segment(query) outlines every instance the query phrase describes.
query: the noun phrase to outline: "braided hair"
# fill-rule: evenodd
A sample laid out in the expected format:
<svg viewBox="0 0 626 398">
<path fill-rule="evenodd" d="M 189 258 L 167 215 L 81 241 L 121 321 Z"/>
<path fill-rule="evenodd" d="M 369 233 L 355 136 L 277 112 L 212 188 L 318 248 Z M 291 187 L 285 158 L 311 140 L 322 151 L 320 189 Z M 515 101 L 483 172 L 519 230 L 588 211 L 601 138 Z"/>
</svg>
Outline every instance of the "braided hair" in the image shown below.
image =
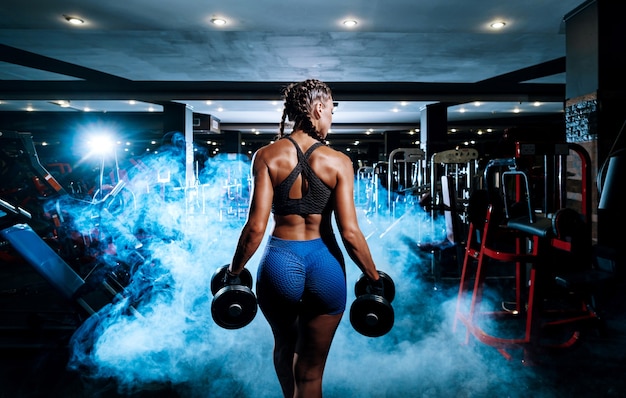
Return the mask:
<svg viewBox="0 0 626 398">
<path fill-rule="evenodd" d="M 279 139 L 285 136 L 284 132 L 286 120 L 293 122 L 292 132 L 296 130 L 301 129 L 312 137 L 323 142 L 323 138 L 313 125 L 310 116 L 313 110 L 313 106 L 317 100 L 324 102 L 333 97 L 329 87 L 324 83 L 315 79 L 309 79 L 298 83 L 293 83 L 289 85 L 283 90 L 284 106 L 282 117 L 279 127 Z"/>
</svg>

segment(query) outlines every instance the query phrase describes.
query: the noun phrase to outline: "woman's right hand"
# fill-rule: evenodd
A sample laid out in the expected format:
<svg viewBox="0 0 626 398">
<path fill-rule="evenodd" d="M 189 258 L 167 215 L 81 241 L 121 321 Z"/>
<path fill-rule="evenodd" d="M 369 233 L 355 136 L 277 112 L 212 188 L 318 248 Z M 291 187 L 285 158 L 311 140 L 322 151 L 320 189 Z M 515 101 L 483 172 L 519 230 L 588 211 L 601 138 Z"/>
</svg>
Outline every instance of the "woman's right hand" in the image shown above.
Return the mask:
<svg viewBox="0 0 626 398">
<path fill-rule="evenodd" d="M 374 281 L 370 279 L 368 279 L 368 284 L 366 288 L 366 292 L 369 294 L 373 294 L 379 296 L 384 297 L 384 284 L 383 279 L 379 277 L 379 279 Z"/>
</svg>

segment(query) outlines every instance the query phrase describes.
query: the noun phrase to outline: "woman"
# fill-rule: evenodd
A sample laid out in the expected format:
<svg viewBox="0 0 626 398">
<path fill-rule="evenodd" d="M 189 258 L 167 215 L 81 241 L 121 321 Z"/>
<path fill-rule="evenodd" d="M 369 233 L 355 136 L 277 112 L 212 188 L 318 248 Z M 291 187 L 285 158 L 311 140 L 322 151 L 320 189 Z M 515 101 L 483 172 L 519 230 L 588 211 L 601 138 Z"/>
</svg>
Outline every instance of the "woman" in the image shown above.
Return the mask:
<svg viewBox="0 0 626 398">
<path fill-rule="evenodd" d="M 370 281 L 371 287 L 381 295 L 382 285 L 365 238 L 358 225 L 353 196 L 354 172 L 350 159 L 345 155 L 323 144 L 331 125 L 334 105 L 331 90 L 323 82 L 312 79 L 290 85 L 284 89 L 284 109 L 277 141 L 260 149 L 255 153 L 252 163 L 253 186 L 248 218 L 240 236 L 237 248 L 225 278 L 225 283 L 234 283 L 247 262 L 258 248 L 264 236 L 270 213 L 274 214 L 275 225 L 259 266 L 256 287 L 259 306 L 271 327 L 275 339 L 274 354 L 274 366 L 285 397 L 321 397 L 323 372 L 331 343 L 346 306 L 346 284 L 344 260 L 330 223 L 333 211 L 339 231 L 348 254 Z M 292 132 L 288 135 L 284 133 L 286 118 L 294 124 Z"/>
</svg>

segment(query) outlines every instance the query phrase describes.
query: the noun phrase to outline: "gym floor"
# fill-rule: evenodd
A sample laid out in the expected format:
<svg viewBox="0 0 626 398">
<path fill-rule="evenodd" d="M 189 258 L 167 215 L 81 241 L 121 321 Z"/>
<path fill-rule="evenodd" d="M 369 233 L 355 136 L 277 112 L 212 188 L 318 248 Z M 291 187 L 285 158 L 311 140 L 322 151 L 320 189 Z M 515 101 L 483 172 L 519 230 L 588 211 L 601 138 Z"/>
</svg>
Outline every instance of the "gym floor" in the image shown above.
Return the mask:
<svg viewBox="0 0 626 398">
<path fill-rule="evenodd" d="M 73 309 L 38 275 L 29 266 L 0 263 L 0 398 L 45 397 L 187 397 L 173 388 L 161 385 L 122 394 L 117 389 L 113 380 L 87 380 L 83 375 L 67 370 L 68 352 L 68 340 L 80 322 Z M 477 343 L 474 347 L 476 356 L 491 356 L 500 368 L 515 369 L 521 375 L 529 370 L 533 373 L 532 379 L 522 377 L 518 380 L 503 380 L 502 375 L 486 374 L 484 381 L 494 391 L 485 395 L 485 388 L 479 395 L 460 389 L 453 395 L 463 397 L 490 396 L 527 397 L 563 397 L 567 396 L 590 397 L 626 397 L 626 379 L 623 374 L 626 367 L 626 315 L 623 283 L 619 282 L 604 299 L 601 310 L 603 321 L 600 325 L 593 325 L 581 335 L 580 341 L 571 348 L 551 352 L 545 351 L 535 356 L 533 363 L 522 364 L 516 359 L 507 360 L 490 347 Z M 417 392 L 412 396 L 435 397 L 449 397 L 451 390 L 435 387 Z M 388 392 L 384 395 L 371 395 L 389 397 L 401 396 Z M 344 389 L 339 396 L 350 396 Z M 335 392 L 329 392 L 328 398 L 333 398 Z M 210 393 L 204 396 L 221 396 Z M 401 397 L 408 393 L 403 391 Z"/>
</svg>

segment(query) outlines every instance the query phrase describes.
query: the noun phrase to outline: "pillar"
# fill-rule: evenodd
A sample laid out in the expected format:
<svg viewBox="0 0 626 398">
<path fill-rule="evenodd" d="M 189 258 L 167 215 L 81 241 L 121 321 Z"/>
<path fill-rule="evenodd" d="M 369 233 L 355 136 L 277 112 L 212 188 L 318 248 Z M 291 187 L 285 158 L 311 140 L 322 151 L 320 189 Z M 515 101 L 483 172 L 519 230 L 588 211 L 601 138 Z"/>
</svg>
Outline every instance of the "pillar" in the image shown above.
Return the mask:
<svg viewBox="0 0 626 398">
<path fill-rule="evenodd" d="M 448 104 L 442 103 L 437 103 L 425 106 L 421 111 L 420 128 L 420 148 L 425 151 L 427 160 L 435 153 L 448 149 L 447 134 L 447 114 Z"/>
<path fill-rule="evenodd" d="M 188 106 L 184 104 L 174 103 L 164 105 L 163 110 L 164 120 L 163 124 L 165 133 L 172 131 L 178 131 L 183 133 L 185 138 L 185 177 L 186 187 L 194 186 L 196 183 L 194 164 L 193 129 L 193 110 Z"/>
<path fill-rule="evenodd" d="M 230 153 L 241 154 L 241 131 L 226 131 L 223 136 L 224 140 L 222 149 L 224 153 Z"/>
<path fill-rule="evenodd" d="M 395 149 L 399 148 L 401 145 L 400 143 L 401 133 L 397 131 L 387 131 L 384 133 L 385 143 L 385 159 L 387 159 L 391 152 Z"/>
</svg>

